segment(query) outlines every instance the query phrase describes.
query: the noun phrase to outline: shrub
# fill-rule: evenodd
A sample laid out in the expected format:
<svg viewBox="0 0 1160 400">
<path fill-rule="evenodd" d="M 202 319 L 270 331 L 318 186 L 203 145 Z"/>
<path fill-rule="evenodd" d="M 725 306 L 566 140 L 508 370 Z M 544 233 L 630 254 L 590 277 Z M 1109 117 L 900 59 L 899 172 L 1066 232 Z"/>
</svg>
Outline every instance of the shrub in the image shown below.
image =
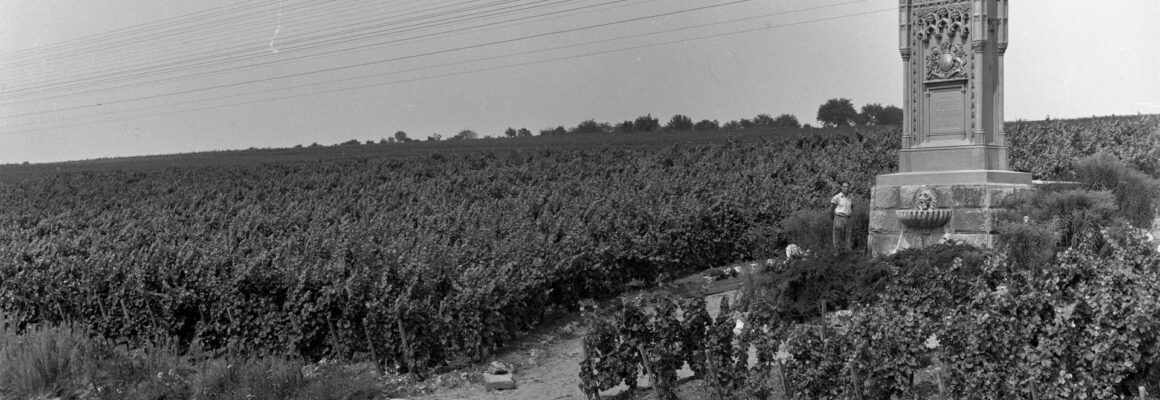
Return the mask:
<svg viewBox="0 0 1160 400">
<path fill-rule="evenodd" d="M 987 253 L 972 246 L 958 243 L 947 243 L 929 246 L 919 249 L 907 249 L 875 261 L 873 266 L 866 269 L 875 273 L 864 279 L 869 283 L 864 285 L 863 302 L 869 304 L 885 301 L 906 304 L 920 308 L 937 308 L 952 305 L 972 295 L 971 288 L 974 281 L 984 276 L 981 267 Z"/>
<path fill-rule="evenodd" d="M 1114 226 L 1118 214 L 1114 195 L 1108 191 L 1096 191 L 1081 189 L 1044 192 L 1039 191 L 1009 199 L 1005 205 L 1007 209 L 999 214 L 1000 225 L 1007 223 L 1022 223 L 1024 216 L 1028 217 L 1031 224 L 1045 224 L 1055 227 L 1057 240 L 1057 251 L 1078 244 L 1085 236 L 1089 237 L 1102 226 Z"/>
<path fill-rule="evenodd" d="M 596 397 L 596 393 L 625 383 L 630 394 L 636 388 L 638 372 L 643 371 L 651 376 L 659 399 L 676 399 L 676 371 L 687 362 L 700 376 L 711 370 L 723 373 L 720 364 L 712 362 L 715 357 L 709 350 L 720 349 L 720 317 L 717 324 L 710 320 L 703 298 L 683 299 L 661 294 L 642 296 L 622 301 L 606 312 L 599 310 L 587 316 L 591 326 L 583 342 L 583 357 L 580 363 L 580 388 L 590 398 Z M 727 314 L 727 307 L 722 310 Z"/>
<path fill-rule="evenodd" d="M 749 255 L 749 259 L 756 260 L 763 260 L 784 257 L 784 249 L 788 244 L 783 232 L 776 226 L 764 224 L 754 224 L 745 234 L 744 241 L 750 244 Z"/>
<path fill-rule="evenodd" d="M 2 398 L 30 398 L 43 395 L 53 397 L 65 395 L 70 396 L 85 389 L 85 378 L 91 376 L 95 370 L 92 355 L 94 346 L 86 331 L 75 325 L 50 326 L 36 325 L 26 327 L 23 332 L 17 333 L 15 323 L 0 312 L 0 394 Z"/>
<path fill-rule="evenodd" d="M 1146 229 L 1150 228 L 1154 218 L 1155 208 L 1154 201 L 1160 194 L 1160 184 L 1149 176 L 1129 166 L 1107 153 L 1102 152 L 1077 161 L 1075 167 L 1077 178 L 1087 189 L 1110 191 L 1115 194 L 1115 202 L 1119 210 L 1118 214 L 1137 227 Z"/>
<path fill-rule="evenodd" d="M 828 211 L 820 210 L 806 210 L 795 211 L 780 222 L 781 228 L 787 240 L 791 243 L 808 250 L 818 252 L 832 247 L 832 231 L 833 223 Z"/>
<path fill-rule="evenodd" d="M 145 345 L 132 350 L 93 338 L 90 330 L 73 324 L 53 325 L 29 325 L 21 332 L 16 332 L 14 322 L 0 314 L 0 398 L 31 398 L 38 397 L 119 399 L 180 399 L 201 398 L 224 399 L 331 399 L 372 398 L 380 394 L 376 367 L 368 364 L 366 368 L 332 363 L 318 365 L 310 378 L 303 374 L 304 361 L 277 357 L 251 358 L 209 358 L 194 346 L 187 354 L 180 354 L 173 343 Z"/>
<path fill-rule="evenodd" d="M 876 304 L 856 308 L 847 316 L 839 312 L 811 325 L 800 324 L 781 331 L 761 344 L 758 371 L 771 372 L 770 342 L 781 341 L 790 361 L 784 364 L 789 392 L 812 398 L 874 398 L 905 397 L 917 393 L 910 376 L 935 365 L 943 372 L 936 376 L 945 397 L 962 398 L 1122 398 L 1136 396 L 1139 385 L 1154 393 L 1159 390 L 1155 378 L 1160 375 L 1160 319 L 1154 317 L 1160 308 L 1160 256 L 1134 229 L 1110 227 L 1095 230 L 1075 247 L 1062 253 L 1053 264 L 1017 269 L 1003 253 L 986 253 L 961 245 L 943 245 L 907 251 L 882 260 L 888 265 L 913 267 L 893 269 Z M 1105 244 L 1099 251 L 1086 242 L 1094 240 Z M 750 376 L 752 382 L 770 381 Z"/>
<path fill-rule="evenodd" d="M 1086 235 L 1090 235 L 1101 226 L 1106 226 L 1112 224 L 1116 209 L 1114 197 L 1109 191 L 1098 191 L 1068 190 L 1063 192 L 1049 193 L 1043 199 L 1042 210 L 1056 219 L 1060 237 L 1060 245 L 1064 247 L 1074 246 L 1080 243 Z"/>
<path fill-rule="evenodd" d="M 1044 223 L 1000 222 L 997 227 L 998 239 L 998 249 L 1006 253 L 1011 260 L 1012 265 L 1018 268 L 1025 268 L 1038 267 L 1050 263 L 1055 253 L 1055 246 L 1058 241 L 1056 229 L 1052 220 Z"/>
<path fill-rule="evenodd" d="M 781 229 L 786 240 L 807 250 L 817 252 L 833 248 L 833 215 L 829 208 L 824 209 L 805 209 L 794 211 L 780 222 Z M 869 219 L 868 200 L 852 196 L 852 214 L 849 221 L 853 225 L 851 242 L 854 249 L 866 248 L 866 240 L 868 236 Z"/>
<path fill-rule="evenodd" d="M 791 261 L 786 269 L 754 278 L 755 288 L 746 290 L 747 295 L 743 304 L 748 311 L 758 314 L 771 313 L 773 319 L 785 321 L 805 321 L 822 315 L 824 311 L 846 308 L 859 301 L 872 283 L 865 281 L 876 274 L 877 268 L 867 268 L 861 255 L 850 252 L 833 253 L 823 252 L 798 261 Z M 773 321 L 763 320 L 754 323 L 768 324 Z"/>
<path fill-rule="evenodd" d="M 854 249 L 866 249 L 869 232 L 869 200 L 861 197 L 854 197 L 852 200 L 852 213 L 850 217 L 850 221 L 853 225 L 851 242 Z"/>
</svg>

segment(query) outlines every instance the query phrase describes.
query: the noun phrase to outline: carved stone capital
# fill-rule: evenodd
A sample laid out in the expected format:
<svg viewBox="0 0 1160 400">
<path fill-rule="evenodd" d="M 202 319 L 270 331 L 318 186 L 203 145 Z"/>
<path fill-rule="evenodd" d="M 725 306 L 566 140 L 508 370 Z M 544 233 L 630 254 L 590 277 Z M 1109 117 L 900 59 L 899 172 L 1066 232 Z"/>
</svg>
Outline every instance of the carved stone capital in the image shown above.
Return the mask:
<svg viewBox="0 0 1160 400">
<path fill-rule="evenodd" d="M 998 43 L 997 47 L 997 51 L 1000 56 L 1004 55 L 1007 50 L 1008 46 L 1008 43 Z"/>
<path fill-rule="evenodd" d="M 911 57 L 913 51 L 909 48 L 904 48 L 906 49 L 901 49 L 899 50 L 903 61 L 909 61 Z"/>
</svg>

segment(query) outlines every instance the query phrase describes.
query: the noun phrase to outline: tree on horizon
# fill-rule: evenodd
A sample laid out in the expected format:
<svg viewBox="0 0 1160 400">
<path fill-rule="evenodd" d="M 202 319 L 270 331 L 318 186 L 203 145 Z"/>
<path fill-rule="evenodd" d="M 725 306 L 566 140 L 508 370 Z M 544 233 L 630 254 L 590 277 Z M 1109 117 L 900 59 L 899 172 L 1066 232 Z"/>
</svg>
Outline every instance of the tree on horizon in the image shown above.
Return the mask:
<svg viewBox="0 0 1160 400">
<path fill-rule="evenodd" d="M 831 99 L 819 107 L 817 114 L 817 119 L 824 127 L 837 127 L 850 126 L 856 124 L 859 119 L 859 114 L 855 109 L 851 100 L 847 98 L 839 98 L 835 99 Z"/>
</svg>

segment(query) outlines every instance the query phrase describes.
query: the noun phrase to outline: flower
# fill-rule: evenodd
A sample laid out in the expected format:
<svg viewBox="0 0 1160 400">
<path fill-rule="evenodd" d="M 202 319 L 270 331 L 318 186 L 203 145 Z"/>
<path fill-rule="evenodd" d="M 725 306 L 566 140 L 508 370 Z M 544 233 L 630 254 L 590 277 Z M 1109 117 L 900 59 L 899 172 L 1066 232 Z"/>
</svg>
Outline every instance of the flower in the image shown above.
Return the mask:
<svg viewBox="0 0 1160 400">
<path fill-rule="evenodd" d="M 745 321 L 743 319 L 739 318 L 735 321 L 735 327 L 734 325 L 733 331 L 734 335 L 740 335 L 744 330 L 745 325 Z"/>
<path fill-rule="evenodd" d="M 940 343 L 938 339 L 936 334 L 933 334 L 929 337 L 928 337 L 924 343 L 924 346 L 929 349 L 935 349 L 939 347 Z"/>
<path fill-rule="evenodd" d="M 774 357 L 779 363 L 783 363 L 793 358 L 792 354 L 789 353 L 787 343 L 783 341 L 779 346 L 778 350 L 775 354 Z"/>
</svg>

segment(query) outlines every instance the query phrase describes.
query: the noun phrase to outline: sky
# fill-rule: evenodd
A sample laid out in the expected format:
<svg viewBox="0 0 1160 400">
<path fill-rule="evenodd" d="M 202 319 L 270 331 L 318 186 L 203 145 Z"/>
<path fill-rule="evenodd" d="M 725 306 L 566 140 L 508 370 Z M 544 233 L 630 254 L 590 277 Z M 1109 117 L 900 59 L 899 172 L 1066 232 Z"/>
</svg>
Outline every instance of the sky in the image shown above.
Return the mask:
<svg viewBox="0 0 1160 400">
<path fill-rule="evenodd" d="M 587 119 L 614 123 L 649 114 L 665 122 L 676 113 L 719 122 L 787 113 L 814 125 L 818 106 L 832 98 L 850 98 L 857 108 L 869 103 L 901 105 L 903 66 L 898 51 L 898 0 L 273 0 L 112 0 L 0 0 L 0 164 L 319 144 L 386 139 L 399 130 L 419 140 L 435 133 L 445 138 L 467 128 L 487 136 L 501 136 L 506 128 L 572 127 Z M 1027 0 L 1010 4 L 1010 46 L 1006 56 L 1006 116 L 1008 120 L 1160 113 L 1160 1 L 1152 0 Z"/>
</svg>

